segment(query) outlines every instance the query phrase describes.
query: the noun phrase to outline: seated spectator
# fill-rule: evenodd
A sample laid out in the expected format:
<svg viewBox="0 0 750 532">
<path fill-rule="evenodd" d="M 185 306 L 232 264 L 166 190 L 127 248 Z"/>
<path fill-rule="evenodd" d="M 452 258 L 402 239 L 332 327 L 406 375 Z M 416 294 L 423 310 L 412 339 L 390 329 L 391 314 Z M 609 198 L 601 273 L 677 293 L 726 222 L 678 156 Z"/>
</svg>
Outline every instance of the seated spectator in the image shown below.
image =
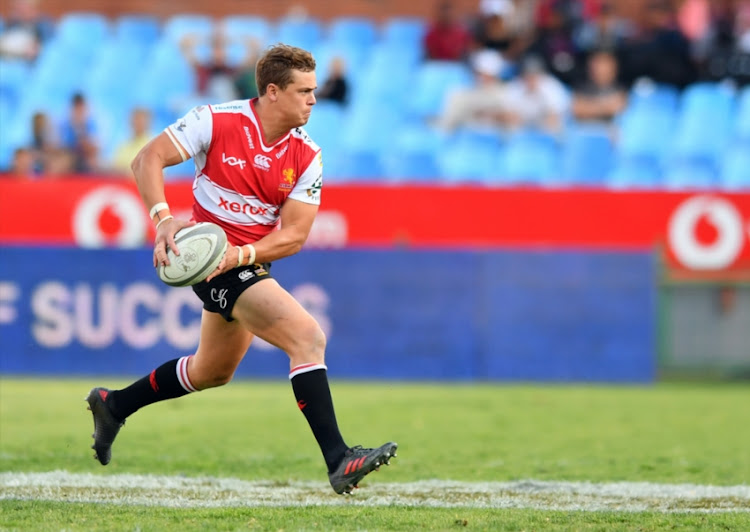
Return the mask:
<svg viewBox="0 0 750 532">
<path fill-rule="evenodd" d="M 237 66 L 234 78 L 234 85 L 237 93 L 237 97 L 241 99 L 251 99 L 258 96 L 258 91 L 256 77 L 256 64 L 259 57 L 260 43 L 254 38 L 249 38 L 246 42 L 247 50 L 247 54 L 243 61 Z"/>
<path fill-rule="evenodd" d="M 31 150 L 27 148 L 17 148 L 14 152 L 9 173 L 11 176 L 28 179 L 34 179 L 38 173 L 35 167 L 35 161 Z"/>
<path fill-rule="evenodd" d="M 617 60 L 613 54 L 607 51 L 598 51 L 590 55 L 587 64 L 588 79 L 581 86 L 573 91 L 572 112 L 575 119 L 580 122 L 592 122 L 610 124 L 625 108 L 627 101 L 626 91 L 617 82 L 618 70 Z"/>
<path fill-rule="evenodd" d="M 112 163 L 112 170 L 123 175 L 131 175 L 131 171 L 130 166 L 133 160 L 142 147 L 146 145 L 152 137 L 153 133 L 151 130 L 151 114 L 149 110 L 144 108 L 134 108 L 131 113 L 130 119 L 131 135 L 129 139 L 118 146 L 115 152 Z"/>
<path fill-rule="evenodd" d="M 0 56 L 7 58 L 15 58 L 33 62 L 38 55 L 42 45 L 51 35 L 54 25 L 50 19 L 40 14 L 38 6 L 38 0 L 14 0 L 10 8 L 11 13 L 0 36 Z"/>
<path fill-rule="evenodd" d="M 440 60 L 457 61 L 465 59 L 469 50 L 470 40 L 470 34 L 466 28 L 457 18 L 453 1 L 445 0 L 438 3 L 436 17 L 427 29 L 424 40 L 425 59 L 430 60 Z"/>
<path fill-rule="evenodd" d="M 502 53 L 503 57 L 510 60 L 516 59 L 522 51 L 521 47 L 529 44 L 520 42 L 510 25 L 515 9 L 512 0 L 481 0 L 480 5 L 480 14 L 475 26 L 473 35 L 475 47 L 481 49 L 492 49 Z"/>
<path fill-rule="evenodd" d="M 209 57 L 205 59 L 200 58 L 196 50 L 199 44 L 199 39 L 194 35 L 186 35 L 181 42 L 181 49 L 186 60 L 191 64 L 195 71 L 197 80 L 196 96 L 213 101 L 230 101 L 238 98 L 234 82 L 238 69 L 229 63 L 226 51 L 227 41 L 222 33 L 218 32 L 211 36 Z"/>
<path fill-rule="evenodd" d="M 452 131 L 461 127 L 475 127 L 484 128 L 489 127 L 502 128 L 505 124 L 505 88 L 500 76 L 504 63 L 501 55 L 496 50 L 484 50 L 473 55 L 472 65 L 475 76 L 475 83 L 473 87 L 459 89 L 449 94 L 445 107 L 437 125 L 443 130 Z"/>
<path fill-rule="evenodd" d="M 53 131 L 48 116 L 43 112 L 36 112 L 32 117 L 32 136 L 31 145 L 29 146 L 34 162 L 35 171 L 40 174 L 45 172 L 49 159 L 59 148 L 57 141 L 54 137 Z"/>
<path fill-rule="evenodd" d="M 73 156 L 73 171 L 80 173 L 89 173 L 98 169 L 98 161 L 99 149 L 96 137 L 97 132 L 95 120 L 90 116 L 88 105 L 82 93 L 76 93 L 72 98 L 69 116 L 64 120 L 61 130 L 61 141 L 62 147 L 70 151 Z"/>
<path fill-rule="evenodd" d="M 565 87 L 561 82 L 547 72 L 541 59 L 532 56 L 525 59 L 522 64 L 520 76 L 508 83 L 504 100 L 505 104 L 507 122 L 510 129 L 535 129 L 554 134 L 561 132 L 566 112 L 569 107 L 569 97 Z"/>
<path fill-rule="evenodd" d="M 647 77 L 658 83 L 672 85 L 682 88 L 697 80 L 697 68 L 691 56 L 691 48 L 688 40 L 677 27 L 674 7 L 669 0 L 649 0 L 644 13 L 644 23 L 634 36 L 624 45 L 621 62 L 621 68 L 624 83 L 629 86 L 638 78 Z"/>
<path fill-rule="evenodd" d="M 321 88 L 316 91 L 316 96 L 318 100 L 329 100 L 341 104 L 346 104 L 348 95 L 348 84 L 345 73 L 345 65 L 342 58 L 336 57 L 331 61 L 330 70 L 327 78 L 324 82 Z"/>
<path fill-rule="evenodd" d="M 577 49 L 580 53 L 587 54 L 600 49 L 609 49 L 617 53 L 634 31 L 631 23 L 617 15 L 617 11 L 610 0 L 604 0 L 601 5 L 598 14 L 594 16 L 592 20 L 585 21 L 576 28 L 574 35 L 574 41 Z"/>
<path fill-rule="evenodd" d="M 534 40 L 526 50 L 527 55 L 536 56 L 544 62 L 547 71 L 567 85 L 571 86 L 576 84 L 583 76 L 579 68 L 579 51 L 573 38 L 577 28 L 582 19 L 573 8 L 569 0 L 546 0 L 540 4 L 540 15 L 538 21 L 539 26 Z"/>
</svg>

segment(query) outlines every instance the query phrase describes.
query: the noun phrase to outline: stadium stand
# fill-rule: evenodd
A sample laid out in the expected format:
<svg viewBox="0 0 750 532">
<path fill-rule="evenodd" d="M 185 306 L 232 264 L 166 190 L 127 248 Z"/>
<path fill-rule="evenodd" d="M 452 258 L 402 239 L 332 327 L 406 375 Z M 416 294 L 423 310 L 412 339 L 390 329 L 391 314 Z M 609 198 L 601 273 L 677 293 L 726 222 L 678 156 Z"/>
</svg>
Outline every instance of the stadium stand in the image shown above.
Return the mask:
<svg viewBox="0 0 750 532">
<path fill-rule="evenodd" d="M 73 93 L 83 91 L 102 123 L 99 134 L 103 158 L 111 157 L 113 144 L 122 139 L 122 126 L 135 105 L 151 109 L 155 125 L 162 128 L 201 101 L 194 100 L 195 73 L 180 51 L 179 42 L 188 34 L 206 39 L 221 30 L 236 44 L 252 36 L 263 46 L 281 41 L 311 49 L 318 61 L 318 82 L 324 81 L 329 64 L 336 57 L 344 58 L 352 90 L 348 106 L 319 102 L 308 128 L 311 135 L 325 150 L 327 176 L 336 180 L 434 181 L 497 184 L 527 183 L 548 186 L 585 186 L 699 188 L 704 187 L 749 188 L 748 155 L 750 148 L 750 89 L 713 81 L 700 81 L 682 89 L 643 79 L 629 88 L 627 109 L 614 120 L 614 130 L 579 125 L 569 119 L 564 132 L 555 138 L 527 131 L 489 135 L 482 131 L 438 132 L 432 124 L 450 91 L 473 83 L 473 75 L 465 63 L 422 60 L 422 39 L 428 24 L 426 19 L 402 16 L 378 22 L 364 17 L 338 17 L 326 22 L 313 18 L 270 18 L 234 15 L 214 19 L 206 15 L 185 13 L 162 19 L 146 14 L 128 14 L 110 18 L 91 12 L 70 12 L 59 18 L 53 34 L 34 63 L 4 58 L 0 61 L 0 108 L 4 133 L 0 139 L 0 169 L 7 169 L 14 149 L 29 143 L 32 114 L 40 110 L 59 122 Z M 192 172 L 188 164 L 168 170 L 169 179 L 189 178 Z M 240 48 L 228 56 L 240 57 Z"/>
</svg>

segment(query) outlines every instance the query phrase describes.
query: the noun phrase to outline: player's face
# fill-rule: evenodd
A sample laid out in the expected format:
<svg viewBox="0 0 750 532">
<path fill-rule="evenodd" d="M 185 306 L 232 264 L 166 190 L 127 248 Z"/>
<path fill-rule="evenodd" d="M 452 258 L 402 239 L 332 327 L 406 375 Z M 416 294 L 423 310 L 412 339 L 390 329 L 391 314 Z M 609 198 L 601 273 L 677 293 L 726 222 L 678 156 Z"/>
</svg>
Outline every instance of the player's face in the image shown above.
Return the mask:
<svg viewBox="0 0 750 532">
<path fill-rule="evenodd" d="M 293 70 L 292 82 L 280 93 L 279 100 L 285 113 L 293 127 L 302 126 L 308 122 L 313 106 L 316 102 L 314 91 L 317 87 L 315 72 L 302 72 L 297 70 Z"/>
</svg>

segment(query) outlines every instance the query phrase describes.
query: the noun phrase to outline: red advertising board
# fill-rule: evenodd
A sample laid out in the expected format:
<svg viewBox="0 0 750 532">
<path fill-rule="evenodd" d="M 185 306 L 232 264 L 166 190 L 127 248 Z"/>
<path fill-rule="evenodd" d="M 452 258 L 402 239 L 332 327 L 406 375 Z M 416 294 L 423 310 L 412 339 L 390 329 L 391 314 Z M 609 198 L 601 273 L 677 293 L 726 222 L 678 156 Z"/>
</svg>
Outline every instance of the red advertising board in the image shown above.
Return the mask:
<svg viewBox="0 0 750 532">
<path fill-rule="evenodd" d="M 614 191 L 603 189 L 563 189 L 491 188 L 479 186 L 357 185 L 325 185 L 321 209 L 309 244 L 330 247 L 352 246 L 471 247 L 524 247 L 644 250 L 663 245 L 670 265 L 687 271 L 706 272 L 750 270 L 750 193 L 638 191 Z M 133 183 L 91 178 L 76 178 L 45 182 L 0 181 L 0 244 L 43 244 L 135 247 L 145 245 L 153 236 L 151 224 Z M 167 183 L 167 198 L 175 214 L 189 217 L 192 201 L 191 182 Z"/>
</svg>

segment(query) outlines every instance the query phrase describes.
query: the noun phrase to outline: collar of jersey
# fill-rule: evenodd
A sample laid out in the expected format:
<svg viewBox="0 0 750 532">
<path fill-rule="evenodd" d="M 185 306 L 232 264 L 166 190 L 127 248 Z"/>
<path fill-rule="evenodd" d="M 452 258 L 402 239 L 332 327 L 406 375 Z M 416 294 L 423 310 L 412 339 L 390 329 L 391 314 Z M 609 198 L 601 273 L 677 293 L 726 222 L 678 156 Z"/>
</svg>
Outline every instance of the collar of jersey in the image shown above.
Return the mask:
<svg viewBox="0 0 750 532">
<path fill-rule="evenodd" d="M 258 133 L 259 142 L 261 147 L 264 152 L 269 152 L 271 151 L 280 144 L 288 139 L 291 133 L 291 130 L 274 144 L 269 147 L 266 142 L 262 129 L 260 125 L 260 120 L 256 113 L 254 105 L 258 100 L 258 96 L 249 100 L 250 113 L 249 117 L 253 123 L 257 133 Z"/>
</svg>

